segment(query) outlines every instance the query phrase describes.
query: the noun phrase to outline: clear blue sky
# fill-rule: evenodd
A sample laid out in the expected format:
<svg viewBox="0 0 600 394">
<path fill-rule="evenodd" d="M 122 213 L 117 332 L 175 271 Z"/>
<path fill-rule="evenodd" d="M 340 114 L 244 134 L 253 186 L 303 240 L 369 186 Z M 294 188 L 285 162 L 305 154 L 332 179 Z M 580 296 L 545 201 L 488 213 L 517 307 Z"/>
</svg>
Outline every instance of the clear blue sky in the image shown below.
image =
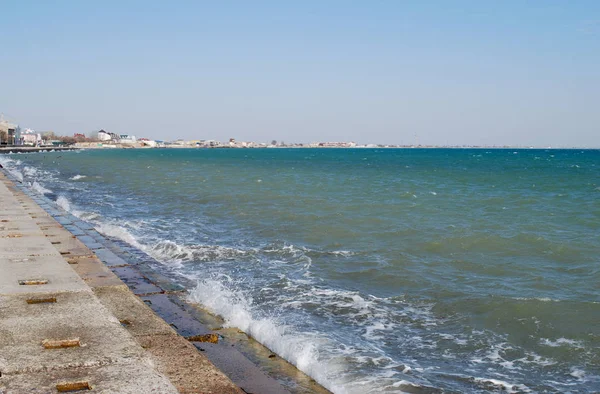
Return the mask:
<svg viewBox="0 0 600 394">
<path fill-rule="evenodd" d="M 66 134 L 102 129 L 160 139 L 227 139 L 298 142 L 352 140 L 362 143 L 415 143 L 445 144 L 507 144 L 600 147 L 600 1 L 484 1 L 366 1 L 257 1 L 52 1 L 0 0 L 0 111 L 23 126 Z"/>
</svg>

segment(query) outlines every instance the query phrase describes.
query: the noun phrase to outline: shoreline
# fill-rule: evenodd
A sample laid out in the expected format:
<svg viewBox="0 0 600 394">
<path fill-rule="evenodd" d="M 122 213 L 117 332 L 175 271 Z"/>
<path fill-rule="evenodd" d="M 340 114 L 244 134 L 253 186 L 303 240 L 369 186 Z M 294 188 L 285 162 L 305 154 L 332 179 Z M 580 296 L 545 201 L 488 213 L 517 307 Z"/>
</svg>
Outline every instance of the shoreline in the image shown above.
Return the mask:
<svg viewBox="0 0 600 394">
<path fill-rule="evenodd" d="M 81 242 L 86 249 L 85 257 L 96 256 L 106 270 L 110 272 L 126 284 L 130 292 L 152 309 L 158 318 L 177 332 L 181 338 L 192 345 L 215 366 L 245 392 L 278 393 L 328 393 L 328 391 L 288 362 L 276 356 L 268 349 L 237 329 L 225 329 L 221 326 L 222 320 L 203 309 L 201 305 L 195 305 L 187 302 L 185 288 L 152 268 L 151 264 L 160 264 L 142 251 L 131 246 L 97 233 L 92 226 L 59 207 L 51 200 L 44 196 L 36 194 L 28 187 L 19 183 L 8 171 L 2 171 L 6 179 L 10 181 L 14 188 L 31 199 L 38 209 L 46 213 L 66 233 L 74 239 Z M 131 323 L 136 317 L 128 317 L 120 320 Z M 132 311 L 122 310 L 118 313 L 128 315 Z M 71 252 L 67 251 L 68 259 L 75 259 Z M 264 370 L 269 371 L 271 376 L 265 374 Z M 91 278 L 83 277 L 86 281 Z"/>
<path fill-rule="evenodd" d="M 36 147 L 16 146 L 10 147 L 0 146 L 0 154 L 4 154 L 27 153 L 32 153 L 58 151 L 72 151 L 81 150 L 81 148 L 75 147 Z"/>
</svg>

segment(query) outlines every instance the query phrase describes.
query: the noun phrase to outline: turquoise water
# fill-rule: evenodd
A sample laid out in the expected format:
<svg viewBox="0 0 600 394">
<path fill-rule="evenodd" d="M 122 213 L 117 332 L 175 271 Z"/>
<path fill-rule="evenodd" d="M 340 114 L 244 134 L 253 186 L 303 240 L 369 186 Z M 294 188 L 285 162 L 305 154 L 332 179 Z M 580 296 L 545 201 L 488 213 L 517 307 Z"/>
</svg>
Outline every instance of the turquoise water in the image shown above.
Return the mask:
<svg viewBox="0 0 600 394">
<path fill-rule="evenodd" d="M 107 236 L 119 238 L 145 251 L 162 263 L 160 269 L 177 277 L 189 288 L 190 298 L 223 317 L 229 325 L 245 331 L 336 393 L 401 392 L 587 392 L 600 390 L 600 151 L 595 150 L 375 149 L 240 149 L 206 150 L 160 149 L 156 150 L 116 150 L 27 154 L 0 157 L 0 162 L 29 185 L 95 226 Z"/>
</svg>

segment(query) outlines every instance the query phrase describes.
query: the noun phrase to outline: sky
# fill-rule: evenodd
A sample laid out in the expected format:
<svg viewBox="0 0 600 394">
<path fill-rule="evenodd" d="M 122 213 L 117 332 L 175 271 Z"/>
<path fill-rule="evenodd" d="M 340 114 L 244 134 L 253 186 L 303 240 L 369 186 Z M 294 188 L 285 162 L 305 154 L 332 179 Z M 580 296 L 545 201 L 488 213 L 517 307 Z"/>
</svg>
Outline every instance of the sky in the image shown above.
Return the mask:
<svg viewBox="0 0 600 394">
<path fill-rule="evenodd" d="M 488 1 L 319 0 L 119 1 L 60 1 L 0 0 L 0 113 L 24 127 L 66 135 L 102 130 L 156 139 L 200 139 L 301 142 L 334 141 L 393 144 L 567 146 L 600 147 L 600 0 Z"/>
</svg>

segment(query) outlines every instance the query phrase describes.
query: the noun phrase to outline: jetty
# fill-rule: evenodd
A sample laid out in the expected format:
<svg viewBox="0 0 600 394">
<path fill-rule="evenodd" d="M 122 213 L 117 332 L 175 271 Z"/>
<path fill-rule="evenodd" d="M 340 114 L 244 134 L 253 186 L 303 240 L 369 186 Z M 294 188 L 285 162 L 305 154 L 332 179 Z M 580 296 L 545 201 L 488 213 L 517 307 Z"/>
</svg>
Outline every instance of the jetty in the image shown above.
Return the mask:
<svg viewBox="0 0 600 394">
<path fill-rule="evenodd" d="M 27 194 L 23 185 L 15 183 L 0 170 L 0 394 L 25 393 L 88 392 L 109 393 L 284 393 L 289 392 L 277 382 L 260 371 L 232 347 L 219 342 L 219 338 L 188 317 L 186 310 L 176 302 L 176 289 L 151 283 L 133 267 L 102 244 L 101 237 L 87 224 L 67 215 L 43 200 Z M 213 354 L 212 362 L 205 354 Z"/>
</svg>

